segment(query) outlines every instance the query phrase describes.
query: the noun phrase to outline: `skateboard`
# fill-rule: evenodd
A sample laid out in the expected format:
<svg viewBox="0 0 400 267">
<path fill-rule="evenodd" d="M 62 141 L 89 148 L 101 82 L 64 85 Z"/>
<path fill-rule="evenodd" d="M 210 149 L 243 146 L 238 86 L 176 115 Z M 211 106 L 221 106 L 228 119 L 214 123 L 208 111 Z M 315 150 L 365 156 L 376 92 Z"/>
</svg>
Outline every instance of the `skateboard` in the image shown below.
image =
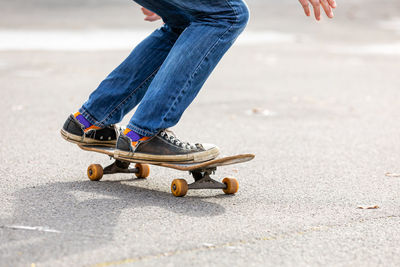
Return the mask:
<svg viewBox="0 0 400 267">
<path fill-rule="evenodd" d="M 88 151 L 95 152 L 107 155 L 115 160 L 112 164 L 104 168 L 98 164 L 92 164 L 88 167 L 87 172 L 88 178 L 93 181 L 98 181 L 105 175 L 120 173 L 131 173 L 135 174 L 137 178 L 147 178 L 150 173 L 150 165 L 152 165 L 174 169 L 182 171 L 188 171 L 190 175 L 194 178 L 194 182 L 189 185 L 185 179 L 174 179 L 171 184 L 171 191 L 174 196 L 179 197 L 185 196 L 189 190 L 198 189 L 222 189 L 225 194 L 234 194 L 238 191 L 239 187 L 238 181 L 234 178 L 225 178 L 220 182 L 213 179 L 211 177 L 216 171 L 218 167 L 246 162 L 251 160 L 256 156 L 252 154 L 243 154 L 219 158 L 200 163 L 184 163 L 162 162 L 124 159 L 113 156 L 115 148 L 111 147 L 83 145 L 77 145 L 82 149 Z M 135 164 L 135 167 L 130 167 L 131 163 Z"/>
</svg>

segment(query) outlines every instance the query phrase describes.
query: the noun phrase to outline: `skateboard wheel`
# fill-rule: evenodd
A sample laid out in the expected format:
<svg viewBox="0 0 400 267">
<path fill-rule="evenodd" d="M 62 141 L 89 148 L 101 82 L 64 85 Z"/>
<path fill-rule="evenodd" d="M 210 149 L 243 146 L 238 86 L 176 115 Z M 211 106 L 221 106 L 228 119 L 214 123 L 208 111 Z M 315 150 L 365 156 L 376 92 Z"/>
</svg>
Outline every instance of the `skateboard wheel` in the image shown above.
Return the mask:
<svg viewBox="0 0 400 267">
<path fill-rule="evenodd" d="M 88 178 L 92 181 L 99 181 L 103 176 L 103 169 L 101 165 L 97 164 L 92 164 L 88 167 L 87 172 Z"/>
<path fill-rule="evenodd" d="M 182 197 L 186 195 L 188 190 L 188 185 L 186 181 L 187 180 L 181 179 L 174 179 L 172 182 L 171 187 L 171 191 L 174 196 L 178 197 Z"/>
<path fill-rule="evenodd" d="M 239 187 L 239 184 L 237 180 L 233 178 L 224 178 L 222 182 L 223 183 L 227 186 L 223 191 L 226 194 L 234 194 L 238 191 Z"/>
<path fill-rule="evenodd" d="M 147 164 L 142 164 L 138 163 L 134 166 L 140 171 L 137 173 L 135 173 L 136 177 L 139 178 L 147 178 L 149 176 L 150 172 L 150 166 Z"/>
</svg>

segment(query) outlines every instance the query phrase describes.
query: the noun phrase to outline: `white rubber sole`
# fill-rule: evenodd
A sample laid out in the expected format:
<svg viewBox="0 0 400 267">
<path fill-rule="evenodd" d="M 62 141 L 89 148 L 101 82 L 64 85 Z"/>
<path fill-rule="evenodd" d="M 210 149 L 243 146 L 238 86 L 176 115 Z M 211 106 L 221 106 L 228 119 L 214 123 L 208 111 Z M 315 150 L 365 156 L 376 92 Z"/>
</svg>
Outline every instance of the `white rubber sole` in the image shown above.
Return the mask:
<svg viewBox="0 0 400 267">
<path fill-rule="evenodd" d="M 67 132 L 63 129 L 61 129 L 61 135 L 66 141 L 74 143 L 80 145 L 94 145 L 111 147 L 115 147 L 116 143 L 116 139 L 115 141 L 99 141 L 94 139 L 76 135 Z"/>
<path fill-rule="evenodd" d="M 219 148 L 215 146 L 211 148 L 201 152 L 192 153 L 188 154 L 180 155 L 159 155 L 140 153 L 128 152 L 116 149 L 114 152 L 114 157 L 118 159 L 122 159 L 134 161 L 135 160 L 151 161 L 156 162 L 163 162 L 186 163 L 198 163 L 208 161 L 216 158 L 219 154 Z"/>
</svg>

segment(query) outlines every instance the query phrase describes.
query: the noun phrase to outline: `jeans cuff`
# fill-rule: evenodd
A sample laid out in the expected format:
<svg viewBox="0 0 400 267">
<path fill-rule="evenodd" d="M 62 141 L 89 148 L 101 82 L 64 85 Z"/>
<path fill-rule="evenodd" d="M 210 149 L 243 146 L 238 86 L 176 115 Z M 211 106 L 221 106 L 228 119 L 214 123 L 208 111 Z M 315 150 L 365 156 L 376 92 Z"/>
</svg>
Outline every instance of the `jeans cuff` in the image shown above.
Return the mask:
<svg viewBox="0 0 400 267">
<path fill-rule="evenodd" d="M 155 135 L 159 132 L 158 131 L 156 132 L 152 132 L 145 130 L 144 130 L 136 126 L 131 123 L 130 122 L 127 126 L 127 128 L 128 128 L 133 131 L 140 135 L 150 137 Z"/>
<path fill-rule="evenodd" d="M 87 120 L 92 124 L 98 127 L 103 128 L 105 127 L 105 125 L 97 121 L 83 106 L 79 109 L 79 111 L 83 117 Z"/>
</svg>

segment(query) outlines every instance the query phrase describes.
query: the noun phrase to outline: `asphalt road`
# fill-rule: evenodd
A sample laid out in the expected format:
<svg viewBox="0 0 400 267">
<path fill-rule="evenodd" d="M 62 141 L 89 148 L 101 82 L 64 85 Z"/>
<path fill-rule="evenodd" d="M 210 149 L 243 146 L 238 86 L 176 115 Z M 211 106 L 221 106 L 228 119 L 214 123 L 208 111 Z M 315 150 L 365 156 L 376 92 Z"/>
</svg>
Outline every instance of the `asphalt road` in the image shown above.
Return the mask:
<svg viewBox="0 0 400 267">
<path fill-rule="evenodd" d="M 100 182 L 90 182 L 86 176 L 86 167 L 92 163 L 109 164 L 110 160 L 104 156 L 82 151 L 61 139 L 59 131 L 66 117 L 77 109 L 95 87 L 130 51 L 123 46 L 104 50 L 97 48 L 56 49 L 59 45 L 50 41 L 67 31 L 72 37 L 95 31 L 149 31 L 157 25 L 145 23 L 135 5 L 128 1 L 71 1 L 67 3 L 39 0 L 34 3 L 1 0 L 4 12 L 0 18 L 0 43 L 14 45 L 14 49 L 0 46 L 0 180 L 0 266 L 277 266 L 400 266 L 400 75 L 400 5 L 398 0 L 375 1 L 369 0 L 340 1 L 335 20 L 316 23 L 304 16 L 296 1 L 249 1 L 252 17 L 247 36 L 227 54 L 175 129 L 178 136 L 190 141 L 216 143 L 224 154 L 255 153 L 256 159 L 246 164 L 220 168 L 215 177 L 235 176 L 240 182 L 240 191 L 234 196 L 227 196 L 219 191 L 190 191 L 185 198 L 175 198 L 170 193 L 170 182 L 176 178 L 191 178 L 185 173 L 153 166 L 148 180 L 139 180 L 123 174 L 106 177 Z M 31 44 L 39 38 L 36 31 L 45 32 L 46 50 Z M 24 46 L 18 46 L 11 39 L 26 35 Z"/>
</svg>

